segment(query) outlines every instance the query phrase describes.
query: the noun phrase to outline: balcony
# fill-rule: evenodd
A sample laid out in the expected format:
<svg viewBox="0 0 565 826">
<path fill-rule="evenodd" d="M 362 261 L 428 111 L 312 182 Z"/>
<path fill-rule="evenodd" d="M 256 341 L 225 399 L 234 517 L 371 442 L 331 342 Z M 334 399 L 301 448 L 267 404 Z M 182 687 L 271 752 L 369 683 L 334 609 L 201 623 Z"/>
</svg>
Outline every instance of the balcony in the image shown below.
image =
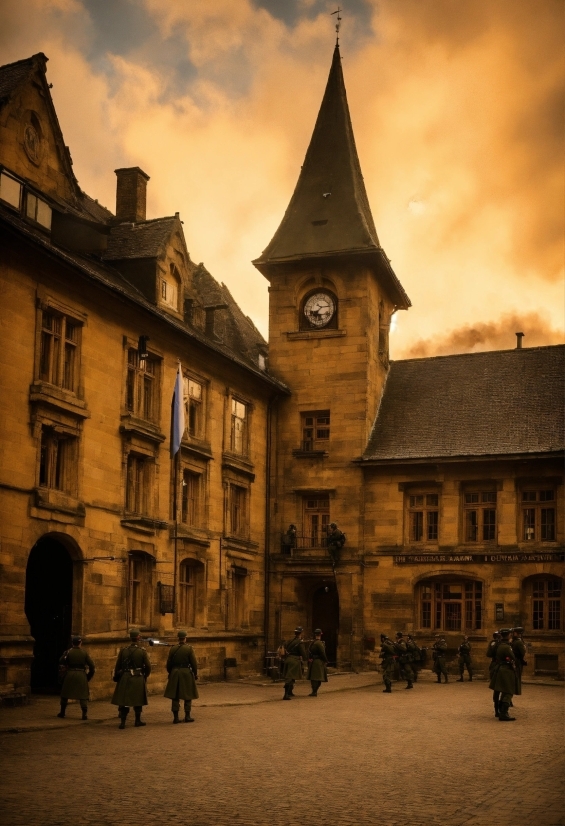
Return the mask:
<svg viewBox="0 0 565 826">
<path fill-rule="evenodd" d="M 311 459 L 327 457 L 329 455 L 324 446 L 328 442 L 318 441 L 311 439 L 309 440 L 301 441 L 300 447 L 292 451 L 292 455 L 297 458 L 306 458 Z"/>
</svg>

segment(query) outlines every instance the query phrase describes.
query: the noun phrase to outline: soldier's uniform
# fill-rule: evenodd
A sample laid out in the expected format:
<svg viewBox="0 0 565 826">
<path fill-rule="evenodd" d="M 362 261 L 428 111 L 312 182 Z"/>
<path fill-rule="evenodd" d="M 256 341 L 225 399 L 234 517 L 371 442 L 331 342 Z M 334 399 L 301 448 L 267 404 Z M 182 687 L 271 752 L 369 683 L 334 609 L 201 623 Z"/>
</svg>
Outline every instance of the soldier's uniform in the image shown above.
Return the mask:
<svg viewBox="0 0 565 826">
<path fill-rule="evenodd" d="M 191 716 L 191 710 L 192 700 L 199 697 L 196 683 L 198 667 L 193 648 L 186 641 L 187 634 L 184 630 L 177 633 L 179 644 L 172 647 L 168 657 L 166 666 L 169 677 L 164 693 L 165 697 L 171 699 L 171 708 L 173 715 L 173 723 L 179 723 L 180 699 L 184 701 L 185 722 L 193 722 L 194 720 Z"/>
<path fill-rule="evenodd" d="M 422 654 L 421 650 L 413 638 L 411 634 L 407 635 L 406 645 L 410 659 L 410 663 L 413 673 L 413 680 L 415 683 L 418 679 L 418 674 L 422 666 Z"/>
<path fill-rule="evenodd" d="M 522 675 L 524 665 L 528 665 L 525 659 L 526 653 L 526 647 L 522 639 L 523 629 L 522 627 L 517 627 L 512 630 L 512 638 L 511 645 L 515 658 L 517 685 L 515 694 L 521 695 Z"/>
<path fill-rule="evenodd" d="M 469 676 L 469 680 L 472 681 L 471 645 L 468 640 L 468 636 L 465 636 L 463 641 L 458 648 L 459 660 L 459 667 L 460 677 L 458 681 L 464 681 L 464 671 L 466 666 Z"/>
<path fill-rule="evenodd" d="M 380 657 L 382 661 L 383 679 L 385 686 L 383 693 L 392 693 L 391 685 L 394 669 L 396 655 L 395 654 L 395 644 L 384 634 L 380 634 L 381 644 L 381 648 Z"/>
<path fill-rule="evenodd" d="M 327 535 L 327 548 L 332 560 L 334 567 L 339 561 L 341 550 L 345 543 L 346 537 L 344 533 L 337 527 L 336 523 L 331 523 L 328 528 Z"/>
<path fill-rule="evenodd" d="M 148 704 L 146 685 L 146 680 L 151 672 L 151 664 L 146 650 L 139 645 L 139 631 L 135 629 L 130 629 L 130 644 L 122 649 L 118 656 L 114 670 L 114 680 L 117 684 L 111 702 L 119 707 L 120 724 L 119 728 L 124 730 L 129 707 L 133 706 L 135 714 L 135 727 L 147 725 L 141 719 L 142 707 Z"/>
<path fill-rule="evenodd" d="M 302 662 L 307 659 L 307 654 L 305 646 L 302 640 L 302 628 L 296 628 L 294 638 L 285 644 L 286 654 L 283 671 L 284 687 L 284 693 L 283 700 L 290 700 L 293 695 L 293 687 L 296 680 L 302 678 Z"/>
<path fill-rule="evenodd" d="M 79 700 L 82 713 L 82 720 L 87 720 L 87 704 L 89 697 L 89 683 L 95 672 L 95 665 L 88 653 L 81 648 L 82 638 L 76 634 L 72 639 L 73 647 L 64 653 L 59 661 L 60 669 L 66 669 L 60 692 L 60 711 L 57 716 L 64 719 L 69 698 Z"/>
<path fill-rule="evenodd" d="M 511 721 L 515 719 L 508 715 L 508 710 L 512 700 L 512 696 L 516 693 L 517 681 L 515 667 L 515 657 L 509 639 L 511 629 L 501 629 L 500 633 L 502 638 L 496 650 L 496 658 L 492 676 L 489 686 L 494 692 L 493 697 L 498 713 L 497 715 L 500 721 Z"/>
<path fill-rule="evenodd" d="M 396 640 L 394 644 L 395 652 L 399 666 L 401 676 L 404 676 L 407 681 L 406 689 L 412 689 L 414 676 L 410 663 L 410 655 L 406 643 L 404 642 L 402 632 L 397 632 L 396 636 Z"/>
<path fill-rule="evenodd" d="M 437 634 L 436 639 L 432 647 L 433 655 L 433 671 L 437 676 L 437 682 L 441 684 L 441 675 L 445 675 L 445 683 L 448 683 L 448 677 L 446 665 L 445 653 L 447 649 L 447 644 L 444 638 L 440 638 Z"/>
<path fill-rule="evenodd" d="M 307 676 L 311 683 L 312 690 L 310 696 L 316 696 L 322 682 L 328 682 L 327 671 L 327 657 L 325 648 L 325 644 L 321 639 L 322 632 L 321 629 L 315 629 L 314 633 L 316 638 L 310 645 L 308 656 L 308 672 Z"/>
</svg>

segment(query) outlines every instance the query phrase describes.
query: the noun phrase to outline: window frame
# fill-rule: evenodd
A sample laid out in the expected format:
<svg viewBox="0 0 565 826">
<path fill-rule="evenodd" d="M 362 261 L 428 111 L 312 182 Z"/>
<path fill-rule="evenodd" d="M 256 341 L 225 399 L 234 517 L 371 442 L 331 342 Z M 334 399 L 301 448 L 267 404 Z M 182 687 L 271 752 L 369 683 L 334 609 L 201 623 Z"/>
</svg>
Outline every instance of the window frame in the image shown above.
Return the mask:
<svg viewBox="0 0 565 826">
<path fill-rule="evenodd" d="M 557 487 L 553 484 L 539 482 L 541 483 L 524 485 L 519 489 L 518 500 L 518 532 L 519 542 L 528 545 L 532 543 L 555 543 L 557 539 Z M 547 537 L 547 514 L 552 511 L 550 538 Z M 545 498 L 544 494 L 551 494 L 551 498 Z M 531 536 L 525 535 L 531 530 Z M 544 527 L 544 511 L 546 520 Z M 526 524 L 527 520 L 531 524 Z M 533 526 L 531 523 L 533 517 Z"/>
<path fill-rule="evenodd" d="M 231 394 L 229 400 L 229 438 L 230 452 L 234 455 L 244 457 L 249 456 L 250 430 L 250 420 L 251 406 L 249 402 L 238 396 Z M 245 415 L 243 418 L 237 415 L 238 405 L 244 409 Z M 242 426 L 238 426 L 237 422 L 243 422 Z M 239 441 L 241 444 L 241 450 L 238 446 Z M 236 435 L 241 432 L 241 436 Z"/>
<path fill-rule="evenodd" d="M 237 566 L 233 566 L 231 570 L 231 626 L 233 630 L 248 627 L 248 612 L 249 608 L 248 591 L 249 574 L 247 569 L 242 569 Z"/>
<path fill-rule="evenodd" d="M 418 626 L 422 631 L 453 633 L 472 633 L 484 631 L 485 611 L 485 588 L 482 580 L 466 577 L 450 576 L 424 578 L 417 584 L 417 594 L 416 605 L 418 613 Z M 459 592 L 455 591 L 447 593 L 446 588 L 456 588 L 460 586 Z M 449 621 L 450 616 L 459 619 L 459 624 L 453 621 Z"/>
<path fill-rule="evenodd" d="M 412 546 L 416 545 L 423 546 L 437 547 L 439 543 L 441 503 L 441 491 L 436 488 L 428 487 L 408 488 L 405 493 L 405 517 L 406 521 L 405 534 L 405 544 Z M 421 538 L 415 538 L 416 528 Z M 416 501 L 421 498 L 421 502 Z M 435 502 L 429 500 L 435 499 Z"/>
<path fill-rule="evenodd" d="M 234 481 L 230 480 L 227 485 L 227 501 L 226 505 L 227 517 L 227 535 L 237 539 L 248 540 L 250 535 L 250 486 L 242 481 Z"/>
<path fill-rule="evenodd" d="M 462 521 L 461 528 L 462 533 L 461 538 L 463 544 L 472 545 L 498 545 L 498 492 L 495 486 L 491 485 L 464 487 L 461 494 Z M 485 519 L 485 515 L 494 512 L 494 520 L 491 524 Z M 474 528 L 476 532 L 476 538 L 470 537 L 470 531 Z M 471 524 L 471 514 L 475 514 L 475 525 Z M 492 537 L 485 535 L 492 532 Z M 472 498 L 476 496 L 476 502 Z"/>
<path fill-rule="evenodd" d="M 555 632 L 562 633 L 564 624 L 563 615 L 563 579 L 557 576 L 545 575 L 533 576 L 529 583 L 531 619 L 532 630 L 536 632 Z M 554 588 L 551 594 L 550 587 L 553 583 Z"/>
<path fill-rule="evenodd" d="M 140 627 L 151 627 L 153 618 L 153 582 L 155 570 L 154 559 L 148 554 L 142 551 L 131 551 L 128 556 L 128 624 Z"/>
<path fill-rule="evenodd" d="M 329 494 L 319 493 L 321 494 L 314 493 L 302 496 L 302 509 L 303 539 L 304 547 L 313 548 L 324 548 L 327 544 L 327 529 L 331 522 L 331 504 Z"/>
<path fill-rule="evenodd" d="M 184 437 L 204 441 L 206 436 L 206 407 L 208 382 L 201 377 L 191 373 L 183 372 L 183 400 L 185 411 L 185 430 Z M 189 392 L 191 383 L 200 388 L 200 399 Z M 195 422 L 191 427 L 191 420 Z"/>
<path fill-rule="evenodd" d="M 39 308 L 36 381 L 61 389 L 67 393 L 77 396 L 80 382 L 80 368 L 82 344 L 82 331 L 84 321 L 71 312 L 52 303 Z M 49 318 L 51 323 L 47 324 Z"/>
<path fill-rule="evenodd" d="M 180 625 L 192 628 L 196 628 L 202 626 L 202 617 L 205 574 L 205 566 L 202 562 L 191 557 L 185 557 L 179 564 L 179 576 L 178 615 L 177 619 Z"/>
<path fill-rule="evenodd" d="M 300 411 L 301 445 L 301 449 L 306 452 L 328 451 L 331 437 L 331 413 L 330 409 L 322 409 L 324 410 L 304 411 Z M 327 432 L 327 435 L 321 436 L 318 434 Z"/>
<path fill-rule="evenodd" d="M 154 509 L 153 504 L 153 480 L 155 465 L 154 457 L 131 449 L 126 456 L 125 512 L 128 516 L 140 518 L 141 517 L 151 518 Z"/>
<path fill-rule="evenodd" d="M 38 487 L 48 490 L 55 490 L 70 496 L 76 495 L 76 481 L 78 438 L 76 434 L 65 432 L 49 424 L 43 423 L 40 430 L 39 451 Z"/>
<path fill-rule="evenodd" d="M 192 467 L 182 466 L 181 488 L 181 496 L 180 519 L 181 523 L 187 527 L 191 527 L 198 528 L 202 526 L 203 520 L 203 511 L 204 471 L 195 469 Z"/>
<path fill-rule="evenodd" d="M 126 372 L 124 394 L 124 407 L 126 414 L 155 425 L 159 425 L 160 413 L 160 403 L 161 357 L 153 352 L 149 352 L 149 358 L 140 360 L 138 348 L 128 341 L 125 350 Z"/>
</svg>

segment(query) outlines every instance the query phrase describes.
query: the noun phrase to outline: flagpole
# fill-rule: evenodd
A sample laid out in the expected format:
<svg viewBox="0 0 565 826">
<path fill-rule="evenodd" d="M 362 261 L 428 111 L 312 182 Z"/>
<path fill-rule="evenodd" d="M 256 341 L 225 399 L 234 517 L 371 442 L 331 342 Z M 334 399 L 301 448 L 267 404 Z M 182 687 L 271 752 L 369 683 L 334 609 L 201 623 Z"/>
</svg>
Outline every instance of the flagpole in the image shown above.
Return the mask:
<svg viewBox="0 0 565 826">
<path fill-rule="evenodd" d="M 172 417 L 171 450 L 173 461 L 173 483 L 174 487 L 173 502 L 174 542 L 174 556 L 173 563 L 174 567 L 173 578 L 173 624 L 176 625 L 178 604 L 177 593 L 177 585 L 178 575 L 177 571 L 178 555 L 178 500 L 179 472 L 181 453 L 181 445 L 185 427 L 182 366 L 179 359 L 172 403 Z"/>
</svg>

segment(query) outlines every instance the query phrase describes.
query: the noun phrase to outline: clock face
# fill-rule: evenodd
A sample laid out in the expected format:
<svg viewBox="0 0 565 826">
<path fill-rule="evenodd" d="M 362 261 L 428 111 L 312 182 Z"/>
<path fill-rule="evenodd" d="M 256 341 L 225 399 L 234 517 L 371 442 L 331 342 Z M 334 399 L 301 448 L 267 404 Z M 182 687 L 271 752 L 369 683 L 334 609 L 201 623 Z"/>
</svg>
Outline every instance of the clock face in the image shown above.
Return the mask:
<svg viewBox="0 0 565 826">
<path fill-rule="evenodd" d="M 312 326 L 321 328 L 327 325 L 334 315 L 335 311 L 335 303 L 333 298 L 327 293 L 321 292 L 310 296 L 305 303 L 304 308 L 304 314 Z"/>
</svg>

